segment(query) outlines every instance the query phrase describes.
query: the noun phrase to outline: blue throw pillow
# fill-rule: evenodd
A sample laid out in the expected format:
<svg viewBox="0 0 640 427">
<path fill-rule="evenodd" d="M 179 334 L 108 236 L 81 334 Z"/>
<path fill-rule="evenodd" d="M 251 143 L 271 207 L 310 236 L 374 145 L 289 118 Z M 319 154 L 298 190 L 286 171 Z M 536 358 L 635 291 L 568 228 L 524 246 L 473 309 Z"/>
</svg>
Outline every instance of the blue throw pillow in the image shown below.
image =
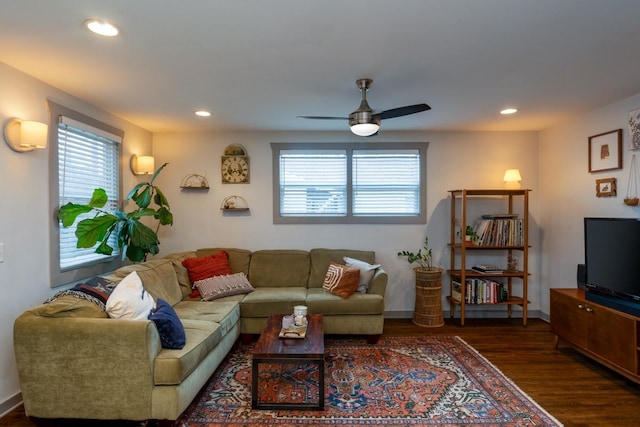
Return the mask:
<svg viewBox="0 0 640 427">
<path fill-rule="evenodd" d="M 186 339 L 184 327 L 172 306 L 166 301 L 159 298 L 156 304 L 156 308 L 149 317 L 155 324 L 158 330 L 163 348 L 174 349 L 182 349 L 186 343 Z"/>
</svg>

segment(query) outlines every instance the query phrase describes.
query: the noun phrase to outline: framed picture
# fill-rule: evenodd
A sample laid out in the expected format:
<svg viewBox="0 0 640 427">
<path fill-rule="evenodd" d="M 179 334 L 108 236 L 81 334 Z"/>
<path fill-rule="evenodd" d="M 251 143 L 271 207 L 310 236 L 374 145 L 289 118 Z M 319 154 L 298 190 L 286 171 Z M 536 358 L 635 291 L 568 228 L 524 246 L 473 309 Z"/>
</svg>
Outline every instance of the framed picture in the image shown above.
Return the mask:
<svg viewBox="0 0 640 427">
<path fill-rule="evenodd" d="M 592 136 L 588 138 L 589 150 L 589 163 L 588 165 L 590 173 L 613 170 L 618 169 L 622 169 L 622 129 L 615 130 Z"/>
<path fill-rule="evenodd" d="M 628 148 L 631 150 L 635 150 L 640 149 L 640 107 L 639 109 L 634 110 L 629 113 L 629 133 Z"/>
<path fill-rule="evenodd" d="M 608 178 L 604 179 L 600 179 L 596 180 L 596 197 L 609 197 L 616 196 L 616 178 Z"/>
</svg>

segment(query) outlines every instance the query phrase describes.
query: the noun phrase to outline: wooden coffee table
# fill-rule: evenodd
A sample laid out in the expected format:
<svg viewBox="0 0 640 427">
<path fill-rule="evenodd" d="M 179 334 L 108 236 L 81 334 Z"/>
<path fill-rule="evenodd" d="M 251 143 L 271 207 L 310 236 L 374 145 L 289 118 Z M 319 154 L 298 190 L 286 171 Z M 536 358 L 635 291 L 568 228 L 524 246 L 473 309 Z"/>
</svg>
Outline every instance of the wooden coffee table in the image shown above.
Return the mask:
<svg viewBox="0 0 640 427">
<path fill-rule="evenodd" d="M 259 338 L 253 350 L 252 357 L 252 408 L 257 409 L 309 409 L 324 410 L 324 337 L 322 315 L 310 314 L 308 318 L 308 324 L 305 338 L 280 338 L 281 324 L 283 315 L 273 315 L 269 317 L 265 328 Z M 300 364 L 318 364 L 318 377 L 319 396 L 317 404 L 309 403 L 293 403 L 289 402 L 275 403 L 259 403 L 258 398 L 258 368 L 260 363 Z"/>
</svg>

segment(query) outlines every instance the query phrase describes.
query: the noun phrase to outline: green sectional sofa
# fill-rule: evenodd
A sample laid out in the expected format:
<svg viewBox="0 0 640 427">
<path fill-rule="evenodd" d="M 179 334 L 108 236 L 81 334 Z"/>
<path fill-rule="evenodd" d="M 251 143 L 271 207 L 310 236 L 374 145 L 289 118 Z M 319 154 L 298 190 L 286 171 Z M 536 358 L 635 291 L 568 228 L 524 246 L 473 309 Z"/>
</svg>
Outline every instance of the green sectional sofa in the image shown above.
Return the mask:
<svg viewBox="0 0 640 427">
<path fill-rule="evenodd" d="M 247 336 L 261 333 L 269 314 L 292 313 L 295 305 L 307 305 L 309 313 L 324 314 L 325 334 L 345 334 L 364 335 L 373 343 L 382 334 L 384 319 L 384 297 L 388 276 L 382 268 L 377 268 L 365 293 L 357 292 L 345 299 L 322 290 L 323 281 L 330 263 L 344 264 L 344 256 L 374 264 L 376 255 L 371 251 L 330 249 L 294 250 L 264 250 L 254 251 L 232 248 L 207 248 L 168 255 L 163 258 L 123 267 L 105 278 L 117 283 L 135 270 L 147 292 L 156 299 L 161 298 L 170 303 L 184 327 L 186 343 L 183 349 L 163 349 L 156 324 L 150 320 L 124 320 L 111 318 L 94 303 L 71 296 L 64 296 L 26 311 L 16 319 L 14 326 L 14 347 L 26 415 L 38 418 L 152 420 L 177 420 L 235 344 L 242 333 Z M 181 264 L 184 259 L 214 254 L 227 251 L 231 273 L 244 273 L 255 290 L 246 294 L 229 296 L 210 301 L 191 298 L 192 286 L 187 269 Z"/>
</svg>

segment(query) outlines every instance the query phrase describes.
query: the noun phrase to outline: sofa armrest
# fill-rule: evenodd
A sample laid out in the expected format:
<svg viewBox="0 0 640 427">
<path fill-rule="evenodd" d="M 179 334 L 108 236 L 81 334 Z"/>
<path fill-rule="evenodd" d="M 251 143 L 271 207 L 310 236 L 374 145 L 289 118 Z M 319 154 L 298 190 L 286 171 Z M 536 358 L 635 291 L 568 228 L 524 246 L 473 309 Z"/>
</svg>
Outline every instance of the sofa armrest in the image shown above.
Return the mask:
<svg viewBox="0 0 640 427">
<path fill-rule="evenodd" d="M 384 298 L 386 290 L 388 280 L 388 276 L 384 269 L 380 267 L 376 271 L 370 282 L 367 294 L 376 294 L 381 296 Z"/>
<path fill-rule="evenodd" d="M 98 318 L 58 318 L 42 317 L 26 312 L 16 319 L 14 326 L 14 347 L 23 398 L 27 415 L 45 418 L 138 419 L 151 411 L 151 394 L 154 383 L 153 376 L 155 358 L 161 350 L 159 335 L 153 322 Z M 99 401 L 100 405 L 88 404 L 88 401 Z"/>
</svg>

